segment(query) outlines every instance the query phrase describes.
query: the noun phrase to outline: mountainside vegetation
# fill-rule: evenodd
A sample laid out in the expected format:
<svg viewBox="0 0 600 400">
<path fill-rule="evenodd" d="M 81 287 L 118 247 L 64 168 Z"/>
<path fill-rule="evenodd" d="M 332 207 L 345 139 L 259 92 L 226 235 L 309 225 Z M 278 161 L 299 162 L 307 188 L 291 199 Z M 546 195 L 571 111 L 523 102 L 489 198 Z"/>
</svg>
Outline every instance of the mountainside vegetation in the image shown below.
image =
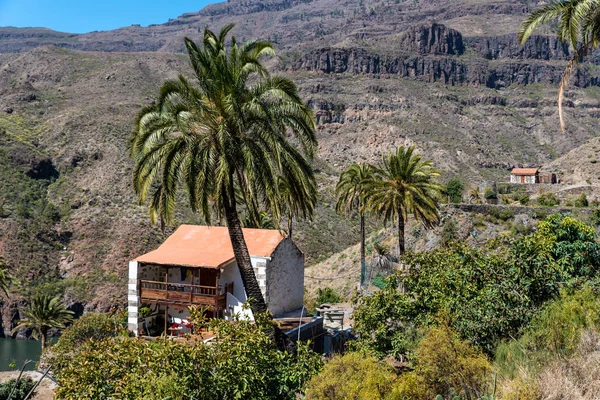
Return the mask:
<svg viewBox="0 0 600 400">
<path fill-rule="evenodd" d="M 182 36 L 198 40 L 206 26 L 217 29 L 230 22 L 237 23 L 232 32 L 241 41 L 257 38 L 271 39 L 277 54 L 265 64 L 284 76 L 292 77 L 317 120 L 319 146 L 313 164 L 319 195 L 312 219 L 294 224 L 294 238 L 305 252 L 309 266 L 328 260 L 359 241 L 359 219 L 348 219 L 336 213 L 334 188 L 341 170 L 356 162 L 375 162 L 396 147 L 415 145 L 442 172 L 442 181 L 457 177 L 483 188 L 505 178 L 509 168 L 516 165 L 544 165 L 595 136 L 600 99 L 597 59 L 594 51 L 583 60 L 564 96 L 568 135 L 562 135 L 556 123 L 555 94 L 563 70 L 572 53 L 553 38 L 551 26 L 542 29 L 522 47 L 515 36 L 525 14 L 538 4 L 532 1 L 515 2 L 502 0 L 460 1 L 348 1 L 342 10 L 330 1 L 243 1 L 231 0 L 159 25 L 73 35 L 41 29 L 0 28 L 3 39 L 0 48 L 0 186 L 0 252 L 16 282 L 10 285 L 10 298 L 3 302 L 1 317 L 5 335 L 21 317 L 17 304 L 37 293 L 53 296 L 65 292 L 65 303 L 79 314 L 84 310 L 105 310 L 126 305 L 126 261 L 156 247 L 167 235 L 149 224 L 131 189 L 132 162 L 127 155 L 127 143 L 138 109 L 156 104 L 156 91 L 161 83 L 190 71 Z M 180 199 L 172 224 L 202 222 Z M 373 230 L 377 222 L 367 217 L 367 231 Z M 417 243 L 408 232 L 407 249 Z M 458 224 L 458 236 L 466 230 Z"/>
</svg>

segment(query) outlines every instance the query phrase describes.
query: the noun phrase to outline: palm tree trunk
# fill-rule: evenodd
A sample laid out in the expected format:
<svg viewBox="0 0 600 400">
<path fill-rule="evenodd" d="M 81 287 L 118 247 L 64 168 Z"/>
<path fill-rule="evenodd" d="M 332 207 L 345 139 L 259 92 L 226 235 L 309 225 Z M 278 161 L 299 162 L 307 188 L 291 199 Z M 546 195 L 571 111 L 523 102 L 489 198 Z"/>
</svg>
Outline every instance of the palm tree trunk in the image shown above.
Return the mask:
<svg viewBox="0 0 600 400">
<path fill-rule="evenodd" d="M 235 200 L 233 196 L 228 196 L 226 190 L 224 196 L 223 202 L 225 211 L 225 217 L 234 254 L 242 280 L 248 300 L 250 300 L 250 307 L 254 315 L 260 314 L 268 312 L 267 306 L 261 291 L 252 266 L 248 249 L 243 236 L 242 226 L 239 220 Z M 296 354 L 296 346 L 282 330 L 277 326 L 273 324 L 270 334 L 271 338 L 274 342 L 279 350 Z"/>
<path fill-rule="evenodd" d="M 290 240 L 292 240 L 293 224 L 293 218 L 291 214 L 288 217 L 288 236 Z"/>
<path fill-rule="evenodd" d="M 404 217 L 401 211 L 398 214 L 398 231 L 399 243 L 398 241 L 399 249 L 399 255 L 403 255 L 405 252 L 405 224 Z"/>
<path fill-rule="evenodd" d="M 365 283 L 366 272 L 365 249 L 365 219 L 364 214 L 361 213 L 360 218 L 360 228 L 361 242 L 360 246 L 361 258 L 361 268 L 360 287 L 362 288 Z"/>
<path fill-rule="evenodd" d="M 46 346 L 47 332 L 47 328 L 43 327 L 40 330 L 42 352 L 45 350 Z"/>
</svg>

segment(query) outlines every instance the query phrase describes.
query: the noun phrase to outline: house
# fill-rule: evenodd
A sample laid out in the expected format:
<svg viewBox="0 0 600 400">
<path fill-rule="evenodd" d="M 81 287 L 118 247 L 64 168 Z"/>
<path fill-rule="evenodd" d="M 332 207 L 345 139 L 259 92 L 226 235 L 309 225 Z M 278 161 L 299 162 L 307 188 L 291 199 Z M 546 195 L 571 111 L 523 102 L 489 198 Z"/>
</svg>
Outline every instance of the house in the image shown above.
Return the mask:
<svg viewBox="0 0 600 400">
<path fill-rule="evenodd" d="M 553 172 L 549 171 L 540 171 L 538 174 L 538 183 L 543 184 L 556 184 L 558 183 L 557 174 Z"/>
<path fill-rule="evenodd" d="M 538 183 L 538 168 L 514 168 L 511 172 L 510 183 L 521 184 L 533 184 Z"/>
<path fill-rule="evenodd" d="M 189 225 L 182 225 L 157 249 L 141 256 L 129 263 L 128 300 L 128 328 L 137 336 L 144 327 L 139 312 L 140 306 L 149 306 L 159 315 L 165 315 L 165 327 L 176 318 L 184 321 L 189 314 L 188 307 L 192 305 L 210 306 L 209 318 L 230 318 L 234 313 L 252 319 L 252 312 L 242 307 L 247 298 L 235 258 L 227 228 Z M 284 233 L 278 230 L 244 228 L 243 233 L 251 258 L 253 268 L 269 310 L 276 317 L 288 312 L 302 308 L 304 291 L 304 255 Z"/>
</svg>

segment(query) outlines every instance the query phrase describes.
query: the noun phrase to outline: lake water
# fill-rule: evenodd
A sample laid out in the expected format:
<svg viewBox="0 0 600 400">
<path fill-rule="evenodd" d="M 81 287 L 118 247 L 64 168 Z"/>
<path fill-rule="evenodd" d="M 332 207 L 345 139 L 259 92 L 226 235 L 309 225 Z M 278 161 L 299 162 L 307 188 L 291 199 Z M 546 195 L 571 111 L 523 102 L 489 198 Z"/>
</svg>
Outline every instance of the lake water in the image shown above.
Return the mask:
<svg viewBox="0 0 600 400">
<path fill-rule="evenodd" d="M 21 340 L 0 338 L 0 371 L 7 371 L 21 368 L 25 360 L 31 360 L 38 361 L 41 353 L 41 342 L 38 340 Z M 35 367 L 35 363 L 29 363 L 27 370 L 33 370 Z M 15 368 L 11 368 L 10 365 L 13 361 L 17 364 Z"/>
</svg>

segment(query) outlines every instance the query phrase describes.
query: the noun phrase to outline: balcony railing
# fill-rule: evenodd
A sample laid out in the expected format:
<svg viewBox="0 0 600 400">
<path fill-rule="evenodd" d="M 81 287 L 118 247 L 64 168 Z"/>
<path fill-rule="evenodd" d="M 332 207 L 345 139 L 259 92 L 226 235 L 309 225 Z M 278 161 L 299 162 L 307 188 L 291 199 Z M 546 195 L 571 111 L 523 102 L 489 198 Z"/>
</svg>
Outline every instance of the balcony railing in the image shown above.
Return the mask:
<svg viewBox="0 0 600 400">
<path fill-rule="evenodd" d="M 226 299 L 226 293 L 233 293 L 233 283 L 231 283 L 215 286 L 206 286 L 143 280 L 139 280 L 140 295 L 143 300 L 152 300 L 190 304 L 197 304 L 219 306 L 224 306 Z"/>
</svg>

